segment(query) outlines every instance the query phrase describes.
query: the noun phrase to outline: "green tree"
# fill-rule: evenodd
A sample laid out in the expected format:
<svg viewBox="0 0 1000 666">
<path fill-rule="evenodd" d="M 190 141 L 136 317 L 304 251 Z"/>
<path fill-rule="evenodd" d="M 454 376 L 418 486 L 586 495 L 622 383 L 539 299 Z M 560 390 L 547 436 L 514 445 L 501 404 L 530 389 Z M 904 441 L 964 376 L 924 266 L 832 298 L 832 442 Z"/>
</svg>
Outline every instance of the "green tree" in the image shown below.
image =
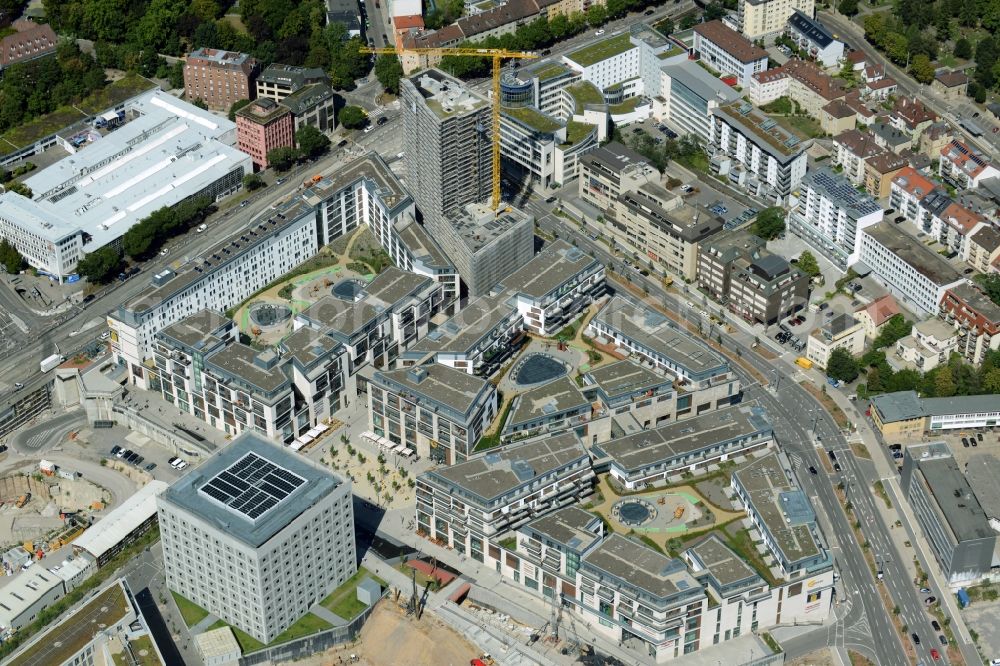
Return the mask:
<svg viewBox="0 0 1000 666">
<path fill-rule="evenodd" d="M 772 240 L 785 231 L 785 213 L 783 209 L 779 207 L 770 207 L 760 211 L 752 228 L 752 233 L 765 240 Z"/>
<path fill-rule="evenodd" d="M 4 267 L 7 273 L 12 274 L 16 274 L 25 266 L 25 261 L 23 257 L 13 244 L 4 238 L 0 243 L 0 262 Z"/>
<path fill-rule="evenodd" d="M 268 165 L 273 167 L 280 172 L 286 171 L 293 166 L 299 157 L 299 153 L 295 148 L 289 147 L 279 147 L 271 150 L 266 155 Z"/>
<path fill-rule="evenodd" d="M 912 328 L 912 323 L 906 320 L 902 314 L 896 314 L 883 324 L 872 345 L 873 349 L 880 349 L 894 346 L 898 340 L 911 334 Z"/>
<path fill-rule="evenodd" d="M 265 187 L 266 184 L 260 175 L 253 173 L 248 173 L 243 178 L 243 186 L 247 191 L 252 192 L 258 189 Z"/>
<path fill-rule="evenodd" d="M 339 114 L 338 121 L 344 127 L 350 129 L 357 129 L 365 126 L 368 121 L 367 115 L 361 107 L 348 105 L 342 108 Z"/>
<path fill-rule="evenodd" d="M 150 255 L 157 240 L 155 230 L 152 225 L 144 224 L 140 222 L 129 229 L 122 237 L 122 246 L 125 254 L 134 259 L 145 259 Z"/>
<path fill-rule="evenodd" d="M 978 274 L 974 277 L 974 281 L 979 285 L 988 298 L 996 304 L 1000 305 L 1000 274 L 991 273 L 989 274 Z"/>
<path fill-rule="evenodd" d="M 235 121 L 237 111 L 245 107 L 250 104 L 250 99 L 242 99 L 236 101 L 231 105 L 227 115 L 230 121 Z"/>
<path fill-rule="evenodd" d="M 806 250 L 800 256 L 797 265 L 805 274 L 811 277 L 817 277 L 821 272 L 818 263 L 814 255 L 810 251 Z"/>
<path fill-rule="evenodd" d="M 937 371 L 934 377 L 934 393 L 935 397 L 950 397 L 955 395 L 956 391 L 956 386 L 953 377 L 952 369 L 948 366 L 941 366 Z"/>
<path fill-rule="evenodd" d="M 711 2 L 706 6 L 703 17 L 706 22 L 723 18 L 727 14 L 726 9 L 721 2 Z"/>
<path fill-rule="evenodd" d="M 191 102 L 193 105 L 201 109 L 206 110 L 208 109 L 207 103 L 201 98 L 197 98 Z"/>
<path fill-rule="evenodd" d="M 386 91 L 395 95 L 399 93 L 399 83 L 400 79 L 403 75 L 403 70 L 398 57 L 394 54 L 381 54 L 376 61 L 375 66 L 375 74 L 380 83 Z"/>
<path fill-rule="evenodd" d="M 1000 368 L 993 368 L 984 374 L 982 381 L 982 389 L 988 393 L 995 394 L 1000 394 Z"/>
<path fill-rule="evenodd" d="M 30 187 L 19 181 L 9 183 L 5 186 L 8 191 L 19 194 L 27 198 L 32 198 L 33 193 Z"/>
<path fill-rule="evenodd" d="M 604 5 L 598 4 L 593 4 L 586 12 L 586 21 L 590 27 L 596 27 L 601 25 L 608 20 L 607 11 Z"/>
<path fill-rule="evenodd" d="M 847 383 L 853 382 L 859 376 L 859 370 L 857 361 L 845 350 L 841 348 L 836 348 L 830 354 L 827 364 L 826 372 L 829 377 Z"/>
<path fill-rule="evenodd" d="M 122 259 L 121 252 L 115 247 L 108 245 L 87 254 L 78 262 L 77 269 L 78 273 L 93 283 L 105 283 L 112 279 L 118 274 Z"/>
<path fill-rule="evenodd" d="M 928 84 L 934 79 L 935 71 L 934 65 L 926 54 L 921 53 L 912 57 L 910 65 L 910 73 L 917 82 L 924 84 Z"/>
<path fill-rule="evenodd" d="M 309 125 L 305 125 L 295 133 L 295 139 L 300 152 L 304 157 L 313 158 L 317 157 L 327 151 L 331 143 L 329 138 L 314 126 Z"/>
<path fill-rule="evenodd" d="M 840 0 L 837 8 L 840 13 L 849 16 L 855 16 L 858 12 L 858 0 Z"/>
<path fill-rule="evenodd" d="M 972 55 L 972 48 L 971 44 L 967 38 L 961 37 L 956 41 L 953 54 L 956 58 L 969 59 Z"/>
</svg>

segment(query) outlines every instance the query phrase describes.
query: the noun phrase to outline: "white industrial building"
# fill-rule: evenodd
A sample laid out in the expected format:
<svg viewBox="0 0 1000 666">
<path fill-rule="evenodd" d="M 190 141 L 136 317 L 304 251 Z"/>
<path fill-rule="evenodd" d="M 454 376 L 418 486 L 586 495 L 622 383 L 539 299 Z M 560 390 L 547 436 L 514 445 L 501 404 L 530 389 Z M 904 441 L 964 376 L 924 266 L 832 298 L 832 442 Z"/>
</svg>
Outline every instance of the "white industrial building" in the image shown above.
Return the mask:
<svg viewBox="0 0 1000 666">
<path fill-rule="evenodd" d="M 924 245 L 918 240 L 888 222 L 882 222 L 861 231 L 859 259 L 894 296 L 915 311 L 931 316 L 937 315 L 946 291 L 965 282 L 964 278 L 946 259 Z"/>
<path fill-rule="evenodd" d="M 150 286 L 109 314 L 108 323 L 111 330 L 111 346 L 117 361 L 127 363 L 131 382 L 148 389 L 147 375 L 150 369 L 146 363 L 152 359 L 154 336 L 159 330 L 204 309 L 226 311 L 318 252 L 315 211 L 300 201 L 294 199 L 270 210 L 236 235 L 208 249 L 190 262 L 182 273 L 165 270 L 153 277 Z"/>
<path fill-rule="evenodd" d="M 884 211 L 870 195 L 858 192 L 846 179 L 827 168 L 822 168 L 808 174 L 802 183 L 800 197 L 788 218 L 790 230 L 801 237 L 814 249 L 832 261 L 842 272 L 860 259 L 863 230 L 882 221 Z"/>
<path fill-rule="evenodd" d="M 79 261 L 87 253 L 118 242 L 130 228 L 159 208 L 172 206 L 192 197 L 207 196 L 213 201 L 241 189 L 243 174 L 252 172 L 250 157 L 236 149 L 236 124 L 157 90 L 136 98 L 125 107 L 126 124 L 23 181 L 33 192 L 32 200 L 10 192 L 0 193 L 0 235 L 13 243 L 32 267 L 62 280 L 73 274 Z"/>
<path fill-rule="evenodd" d="M 357 571 L 351 483 L 308 460 L 267 441 L 254 433 L 244 434 L 200 466 L 196 472 L 185 475 L 157 499 L 167 587 L 265 644 L 269 643 Z"/>
<path fill-rule="evenodd" d="M 41 611 L 50 606 L 65 595 L 65 587 L 62 579 L 39 566 L 23 573 L 0 590 L 0 638 L 4 639 L 11 634 L 32 623 Z"/>
<path fill-rule="evenodd" d="M 98 567 L 102 566 L 147 530 L 156 521 L 156 497 L 167 489 L 168 484 L 160 480 L 152 480 L 98 521 L 73 542 L 74 553 L 85 553 L 97 562 Z"/>
</svg>

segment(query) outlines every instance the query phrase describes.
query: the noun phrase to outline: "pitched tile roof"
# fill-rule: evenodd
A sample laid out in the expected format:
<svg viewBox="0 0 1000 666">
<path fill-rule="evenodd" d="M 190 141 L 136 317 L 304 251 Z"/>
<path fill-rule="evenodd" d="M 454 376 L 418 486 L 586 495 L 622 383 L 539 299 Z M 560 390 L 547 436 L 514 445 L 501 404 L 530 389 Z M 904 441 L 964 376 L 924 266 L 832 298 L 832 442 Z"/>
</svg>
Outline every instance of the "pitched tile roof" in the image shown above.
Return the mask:
<svg viewBox="0 0 1000 666">
<path fill-rule="evenodd" d="M 52 28 L 47 24 L 37 25 L 27 21 L 16 21 L 13 27 L 18 31 L 0 40 L 0 68 L 4 68 L 16 63 L 33 59 L 51 53 L 55 52 L 58 40 Z"/>
<path fill-rule="evenodd" d="M 901 312 L 898 305 L 893 296 L 886 294 L 866 306 L 861 307 L 857 311 L 864 310 L 873 323 L 876 327 L 880 326 L 892 317 Z"/>
<path fill-rule="evenodd" d="M 899 188 L 911 195 L 921 198 L 925 197 L 935 188 L 935 184 L 927 178 L 911 167 L 905 167 L 893 178 L 893 183 Z"/>
<path fill-rule="evenodd" d="M 955 71 L 950 72 L 940 73 L 935 76 L 935 80 L 946 87 L 955 87 L 966 84 L 969 80 L 968 76 L 961 72 Z"/>
<path fill-rule="evenodd" d="M 755 45 L 739 33 L 726 26 L 720 19 L 699 24 L 694 27 L 694 32 L 714 44 L 741 63 L 753 62 L 767 57 L 767 52 Z"/>
</svg>

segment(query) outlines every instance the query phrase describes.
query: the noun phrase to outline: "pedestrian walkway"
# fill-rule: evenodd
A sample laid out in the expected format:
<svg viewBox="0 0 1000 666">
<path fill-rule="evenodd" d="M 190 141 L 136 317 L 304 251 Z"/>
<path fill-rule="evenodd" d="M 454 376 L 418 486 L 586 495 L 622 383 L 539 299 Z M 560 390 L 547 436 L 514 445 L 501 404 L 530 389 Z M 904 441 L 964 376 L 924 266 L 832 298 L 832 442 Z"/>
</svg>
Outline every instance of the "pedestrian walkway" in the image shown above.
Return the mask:
<svg viewBox="0 0 1000 666">
<path fill-rule="evenodd" d="M 310 612 L 336 627 L 349 625 L 349 621 L 343 618 L 324 607 L 318 604 L 316 604 L 310 608 Z"/>
</svg>

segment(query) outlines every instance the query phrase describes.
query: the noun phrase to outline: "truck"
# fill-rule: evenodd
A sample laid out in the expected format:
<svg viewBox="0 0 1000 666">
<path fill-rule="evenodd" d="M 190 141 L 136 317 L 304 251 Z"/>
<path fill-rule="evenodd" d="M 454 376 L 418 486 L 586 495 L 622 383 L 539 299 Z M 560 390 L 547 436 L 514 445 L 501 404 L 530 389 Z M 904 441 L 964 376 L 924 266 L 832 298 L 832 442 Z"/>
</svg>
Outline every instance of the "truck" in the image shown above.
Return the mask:
<svg viewBox="0 0 1000 666">
<path fill-rule="evenodd" d="M 317 174 L 312 176 L 311 178 L 307 178 L 303 183 L 303 187 L 307 188 L 312 186 L 319 182 L 323 179 L 322 175 Z"/>
<path fill-rule="evenodd" d="M 805 357 L 798 357 L 795 362 L 795 364 L 805 369 L 811 369 L 813 366 L 813 362 Z"/>
<path fill-rule="evenodd" d="M 49 371 L 55 368 L 65 361 L 65 357 L 60 354 L 53 354 L 44 359 L 40 363 L 40 371 L 44 373 Z"/>
</svg>

